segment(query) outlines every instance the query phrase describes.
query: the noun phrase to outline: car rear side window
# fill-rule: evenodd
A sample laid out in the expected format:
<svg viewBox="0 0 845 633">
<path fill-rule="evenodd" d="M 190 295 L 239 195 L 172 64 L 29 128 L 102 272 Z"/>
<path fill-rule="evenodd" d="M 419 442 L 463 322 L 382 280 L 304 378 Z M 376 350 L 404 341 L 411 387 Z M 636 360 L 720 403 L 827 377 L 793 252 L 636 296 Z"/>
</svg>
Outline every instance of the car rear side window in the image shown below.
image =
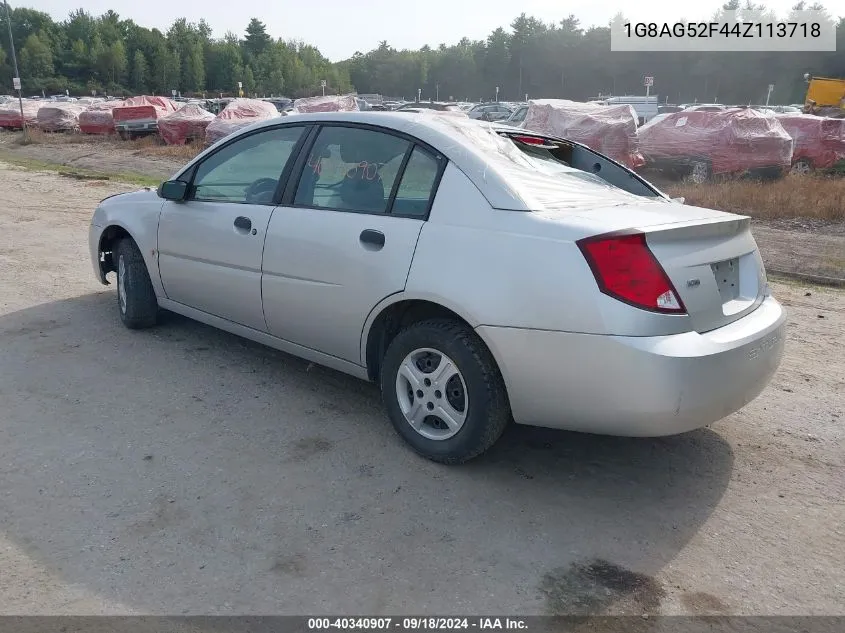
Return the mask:
<svg viewBox="0 0 845 633">
<path fill-rule="evenodd" d="M 439 163 L 435 157 L 419 146 L 415 146 L 403 173 L 391 211 L 393 214 L 417 217 L 425 217 L 428 211 L 431 200 L 435 192 L 439 168 Z"/>
<path fill-rule="evenodd" d="M 378 214 L 386 213 L 391 193 L 404 157 L 410 146 L 410 142 L 394 135 L 364 128 L 337 126 L 327 126 L 320 131 L 309 154 L 298 183 L 294 199 L 294 205 L 328 209 Z"/>
<path fill-rule="evenodd" d="M 215 152 L 197 167 L 193 183 L 191 199 L 201 201 L 258 204 L 272 204 L 277 185 L 283 170 L 303 132 L 304 126 L 293 126 L 258 132 L 239 139 Z"/>
</svg>

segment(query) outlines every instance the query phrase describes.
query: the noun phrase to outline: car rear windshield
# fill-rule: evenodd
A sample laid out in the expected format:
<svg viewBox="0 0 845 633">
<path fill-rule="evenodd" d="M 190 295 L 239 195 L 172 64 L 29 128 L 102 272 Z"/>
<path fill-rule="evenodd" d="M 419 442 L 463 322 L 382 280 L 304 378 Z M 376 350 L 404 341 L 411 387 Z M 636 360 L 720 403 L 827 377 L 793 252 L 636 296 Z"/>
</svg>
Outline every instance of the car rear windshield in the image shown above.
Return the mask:
<svg viewBox="0 0 845 633">
<path fill-rule="evenodd" d="M 665 200 L 662 194 L 636 175 L 599 154 L 580 145 L 504 126 L 489 126 L 470 119 L 442 116 L 436 123 L 450 128 L 452 135 L 461 135 L 466 142 L 482 152 L 489 166 L 497 171 L 521 196 L 525 195 L 542 208 L 579 207 L 592 204 L 624 204 L 643 202 L 645 198 Z M 601 176 L 583 168 L 595 169 Z M 520 137 L 534 142 L 519 142 Z M 485 173 L 475 175 L 483 180 Z"/>
</svg>

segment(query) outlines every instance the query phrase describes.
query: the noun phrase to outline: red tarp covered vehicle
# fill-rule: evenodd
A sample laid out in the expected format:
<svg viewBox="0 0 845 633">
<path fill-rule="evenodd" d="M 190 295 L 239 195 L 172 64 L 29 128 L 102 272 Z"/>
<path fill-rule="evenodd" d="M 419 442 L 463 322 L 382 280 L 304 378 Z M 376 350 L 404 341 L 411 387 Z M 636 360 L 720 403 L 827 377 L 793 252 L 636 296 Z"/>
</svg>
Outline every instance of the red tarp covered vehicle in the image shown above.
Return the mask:
<svg viewBox="0 0 845 633">
<path fill-rule="evenodd" d="M 279 113 L 272 103 L 256 99 L 239 98 L 232 101 L 215 118 L 206 128 L 206 143 L 210 145 L 227 136 L 233 132 L 261 120 L 279 117 Z"/>
<path fill-rule="evenodd" d="M 111 100 L 109 101 L 102 101 L 92 104 L 83 112 L 79 116 L 79 125 L 81 133 L 90 134 L 108 135 L 116 133 L 112 112 L 113 108 L 123 105 L 123 100 Z"/>
<path fill-rule="evenodd" d="M 664 170 L 687 177 L 694 182 L 704 182 L 714 175 L 753 175 L 772 178 L 781 177 L 791 166 L 793 144 L 792 139 L 775 117 L 750 108 L 732 108 L 720 111 L 685 110 L 680 112 L 657 116 L 639 129 L 640 149 L 646 160 L 646 167 Z"/>
<path fill-rule="evenodd" d="M 21 114 L 20 104 L 18 100 L 14 100 L 0 106 L 0 127 L 10 129 L 22 129 L 23 125 Z M 35 126 L 37 122 L 37 115 L 39 110 L 43 104 L 41 101 L 24 99 L 22 103 L 23 105 L 23 118 L 28 126 Z"/>
<path fill-rule="evenodd" d="M 163 117 L 158 120 L 158 131 L 163 140 L 169 145 L 181 145 L 190 140 L 204 139 L 207 126 L 216 118 L 213 114 L 196 104 L 187 104 L 178 110 Z"/>
<path fill-rule="evenodd" d="M 813 170 L 823 170 L 845 168 L 845 119 L 837 119 L 804 114 L 789 114 L 775 115 L 778 120 L 794 141 L 792 160 L 792 169 L 794 173 L 805 174 Z"/>
<path fill-rule="evenodd" d="M 294 112 L 301 113 L 330 112 L 358 111 L 359 109 L 354 95 L 347 95 L 337 96 L 334 95 L 330 96 L 323 96 L 295 99 L 293 106 Z"/>
<path fill-rule="evenodd" d="M 176 104 L 168 98 L 153 96 L 140 96 L 127 99 L 120 106 L 113 108 L 112 113 L 116 131 L 123 138 L 131 138 L 136 135 L 156 132 L 158 119 L 176 110 Z"/>
<path fill-rule="evenodd" d="M 643 165 L 643 159 L 638 149 L 637 124 L 637 115 L 629 104 L 607 105 L 584 103 L 556 99 L 530 100 L 525 119 L 521 127 L 527 130 L 580 143 L 630 168 L 635 168 Z"/>
<path fill-rule="evenodd" d="M 87 109 L 85 105 L 69 102 L 60 102 L 58 103 L 51 103 L 43 105 L 38 111 L 36 124 L 39 129 L 46 132 L 69 131 L 79 131 L 79 115 Z"/>
</svg>

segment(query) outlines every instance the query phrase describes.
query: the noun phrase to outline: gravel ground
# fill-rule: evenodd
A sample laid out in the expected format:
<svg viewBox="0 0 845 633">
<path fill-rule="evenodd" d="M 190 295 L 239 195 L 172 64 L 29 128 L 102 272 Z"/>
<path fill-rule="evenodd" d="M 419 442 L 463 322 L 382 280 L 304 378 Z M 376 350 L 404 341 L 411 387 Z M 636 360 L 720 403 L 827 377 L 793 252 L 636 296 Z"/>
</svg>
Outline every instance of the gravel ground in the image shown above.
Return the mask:
<svg viewBox="0 0 845 633">
<path fill-rule="evenodd" d="M 712 427 L 673 438 L 632 440 L 514 427 L 488 455 L 463 467 L 442 467 L 415 457 L 393 435 L 372 386 L 175 316 L 152 331 L 131 332 L 120 326 L 113 289 L 96 284 L 87 255 L 87 225 L 95 202 L 122 185 L 80 181 L 0 166 L 0 344 L 0 614 L 179 613 L 486 613 L 845 614 L 845 456 L 845 291 L 776 282 L 775 291 L 791 312 L 786 358 L 772 383 L 758 400 Z"/>
</svg>

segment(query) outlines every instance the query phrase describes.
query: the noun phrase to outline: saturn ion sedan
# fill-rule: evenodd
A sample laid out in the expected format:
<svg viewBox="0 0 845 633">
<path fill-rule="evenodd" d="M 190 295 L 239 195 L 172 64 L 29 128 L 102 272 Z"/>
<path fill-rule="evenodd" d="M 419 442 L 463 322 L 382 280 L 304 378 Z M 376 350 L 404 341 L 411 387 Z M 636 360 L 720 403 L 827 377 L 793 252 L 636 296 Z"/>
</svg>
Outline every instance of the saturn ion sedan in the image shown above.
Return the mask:
<svg viewBox="0 0 845 633">
<path fill-rule="evenodd" d="M 582 145 L 517 129 L 434 113 L 305 113 L 258 123 L 237 132 L 204 151 L 160 187 L 106 198 L 96 209 L 90 227 L 90 251 L 96 275 L 102 284 L 115 271 L 120 319 L 129 328 L 153 327 L 161 310 L 171 311 L 377 384 L 395 431 L 420 455 L 444 463 L 464 462 L 492 447 L 509 422 L 620 436 L 660 436 L 681 433 L 713 423 L 744 406 L 761 392 L 782 360 L 786 313 L 772 295 L 747 217 L 681 204 L 624 167 Z"/>
</svg>

